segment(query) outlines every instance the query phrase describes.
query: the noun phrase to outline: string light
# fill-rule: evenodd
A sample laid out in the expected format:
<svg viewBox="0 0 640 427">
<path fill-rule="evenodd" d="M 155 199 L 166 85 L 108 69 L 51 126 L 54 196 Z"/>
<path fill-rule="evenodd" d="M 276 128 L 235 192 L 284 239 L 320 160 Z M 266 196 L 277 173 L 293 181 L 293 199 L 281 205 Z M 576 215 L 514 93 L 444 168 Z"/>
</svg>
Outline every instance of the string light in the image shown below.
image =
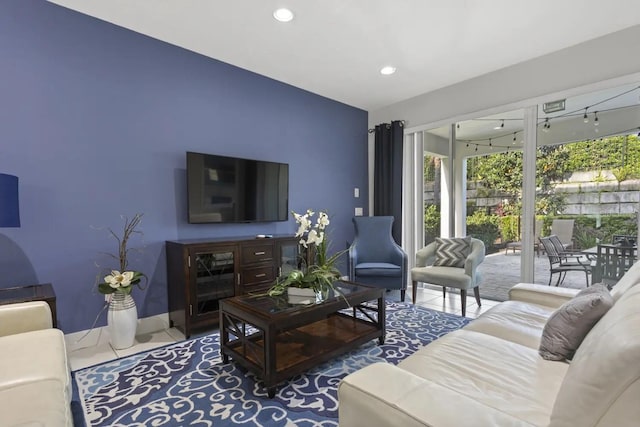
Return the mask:
<svg viewBox="0 0 640 427">
<path fill-rule="evenodd" d="M 583 119 L 585 123 L 589 123 L 589 109 L 627 94 L 634 91 L 640 90 L 640 85 L 634 88 L 587 106 L 552 117 L 545 117 L 542 129 L 545 132 L 549 132 L 551 125 L 551 121 L 566 118 L 573 116 L 579 116 L 581 111 L 583 114 Z M 466 147 L 474 146 L 474 151 L 478 152 L 478 147 L 481 146 L 488 148 L 493 147 L 509 150 L 510 145 L 493 144 L 493 139 L 500 139 L 506 137 L 513 132 L 512 145 L 519 143 L 524 144 L 525 140 L 519 140 L 517 134 L 523 130 L 519 130 L 490 138 L 459 140 L 466 143 Z M 637 128 L 637 135 L 640 139 L 640 125 L 639 127 L 615 132 L 600 136 L 600 140 L 620 134 L 631 134 L 635 133 Z M 494 129 L 503 128 L 503 123 L 507 120 L 516 120 L 512 119 L 481 118 L 471 120 L 488 121 L 500 121 L 500 126 L 496 126 Z M 599 134 L 599 119 L 597 115 L 598 111 L 594 111 L 594 132 Z M 618 107 L 605 110 L 606 111 L 612 111 L 629 107 Z M 456 127 L 460 128 L 460 123 L 456 123 Z"/>
<path fill-rule="evenodd" d="M 504 128 L 504 120 L 502 120 L 500 125 L 495 126 L 493 129 L 495 130 L 499 130 L 503 128 Z"/>
</svg>

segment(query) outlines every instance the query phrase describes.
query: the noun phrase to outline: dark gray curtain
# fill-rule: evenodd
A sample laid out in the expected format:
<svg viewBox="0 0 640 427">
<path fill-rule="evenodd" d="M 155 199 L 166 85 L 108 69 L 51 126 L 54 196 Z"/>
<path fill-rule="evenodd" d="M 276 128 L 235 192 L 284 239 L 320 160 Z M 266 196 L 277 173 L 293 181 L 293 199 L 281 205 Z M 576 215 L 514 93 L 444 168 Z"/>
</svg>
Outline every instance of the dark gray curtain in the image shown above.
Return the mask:
<svg viewBox="0 0 640 427">
<path fill-rule="evenodd" d="M 392 216 L 396 219 L 393 224 L 392 234 L 396 243 L 401 244 L 402 216 L 402 170 L 403 138 L 403 121 L 394 121 L 393 122 L 380 124 L 375 127 L 374 186 L 374 216 Z"/>
</svg>

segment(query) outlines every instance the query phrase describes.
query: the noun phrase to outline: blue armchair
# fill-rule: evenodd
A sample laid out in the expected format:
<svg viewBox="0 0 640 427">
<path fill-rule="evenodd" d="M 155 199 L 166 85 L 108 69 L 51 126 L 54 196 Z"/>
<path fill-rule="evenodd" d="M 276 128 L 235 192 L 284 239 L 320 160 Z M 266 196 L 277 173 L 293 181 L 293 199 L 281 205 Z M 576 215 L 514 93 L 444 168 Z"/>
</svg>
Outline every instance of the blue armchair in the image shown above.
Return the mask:
<svg viewBox="0 0 640 427">
<path fill-rule="evenodd" d="M 376 216 L 372 217 L 353 217 L 355 229 L 355 238 L 349 249 L 349 279 L 362 284 L 390 289 L 399 289 L 401 293 L 401 301 L 404 302 L 408 278 L 408 257 L 399 245 L 394 241 L 391 233 L 394 216 Z"/>
</svg>

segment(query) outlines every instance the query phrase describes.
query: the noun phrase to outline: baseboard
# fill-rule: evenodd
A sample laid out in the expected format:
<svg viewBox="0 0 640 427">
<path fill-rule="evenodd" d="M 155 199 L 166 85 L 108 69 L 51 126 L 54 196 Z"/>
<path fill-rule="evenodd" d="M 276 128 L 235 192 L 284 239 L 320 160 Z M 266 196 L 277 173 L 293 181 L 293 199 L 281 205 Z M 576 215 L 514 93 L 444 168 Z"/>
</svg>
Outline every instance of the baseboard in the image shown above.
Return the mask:
<svg viewBox="0 0 640 427">
<path fill-rule="evenodd" d="M 65 339 L 68 350 L 71 351 L 91 347 L 95 347 L 109 342 L 109 335 L 107 330 L 107 326 L 102 326 L 91 329 L 65 334 Z M 169 317 L 168 312 L 156 315 L 138 319 L 136 335 L 148 334 L 169 329 Z"/>
</svg>

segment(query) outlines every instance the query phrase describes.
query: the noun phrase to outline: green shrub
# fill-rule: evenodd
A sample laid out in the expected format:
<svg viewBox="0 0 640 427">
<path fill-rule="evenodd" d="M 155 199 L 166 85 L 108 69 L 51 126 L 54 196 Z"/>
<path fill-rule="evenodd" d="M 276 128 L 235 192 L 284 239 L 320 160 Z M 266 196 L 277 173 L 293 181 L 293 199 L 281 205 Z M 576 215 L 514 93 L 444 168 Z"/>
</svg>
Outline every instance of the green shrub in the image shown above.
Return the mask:
<svg viewBox="0 0 640 427">
<path fill-rule="evenodd" d="M 578 249 L 584 249 L 592 247 L 596 245 L 598 241 L 606 243 L 612 242 L 613 235 L 637 235 L 637 220 L 635 214 L 612 214 L 600 216 L 600 221 L 599 226 L 596 216 L 576 215 L 565 215 L 554 218 L 571 219 L 575 219 L 574 230 L 574 239 Z M 550 227 L 552 221 L 554 217 L 550 217 L 544 222 Z"/>
<path fill-rule="evenodd" d="M 518 222 L 518 216 L 508 215 L 510 216 L 503 216 L 498 218 L 499 229 L 501 237 L 503 242 L 511 242 L 520 240 L 520 236 Z"/>
<path fill-rule="evenodd" d="M 432 204 L 425 207 L 424 221 L 425 239 L 425 244 L 434 241 L 435 237 L 440 237 L 440 209 L 438 205 Z"/>
<path fill-rule="evenodd" d="M 623 166 L 625 167 L 617 168 L 613 169 L 612 172 L 618 182 L 621 182 L 626 180 L 630 178 L 632 173 L 632 170 L 630 166 Z"/>
<path fill-rule="evenodd" d="M 488 251 L 491 251 L 496 241 L 500 236 L 499 217 L 494 215 L 488 215 L 484 212 L 479 210 L 467 217 L 466 221 L 467 229 L 467 235 L 469 235 L 483 241 Z"/>
</svg>

